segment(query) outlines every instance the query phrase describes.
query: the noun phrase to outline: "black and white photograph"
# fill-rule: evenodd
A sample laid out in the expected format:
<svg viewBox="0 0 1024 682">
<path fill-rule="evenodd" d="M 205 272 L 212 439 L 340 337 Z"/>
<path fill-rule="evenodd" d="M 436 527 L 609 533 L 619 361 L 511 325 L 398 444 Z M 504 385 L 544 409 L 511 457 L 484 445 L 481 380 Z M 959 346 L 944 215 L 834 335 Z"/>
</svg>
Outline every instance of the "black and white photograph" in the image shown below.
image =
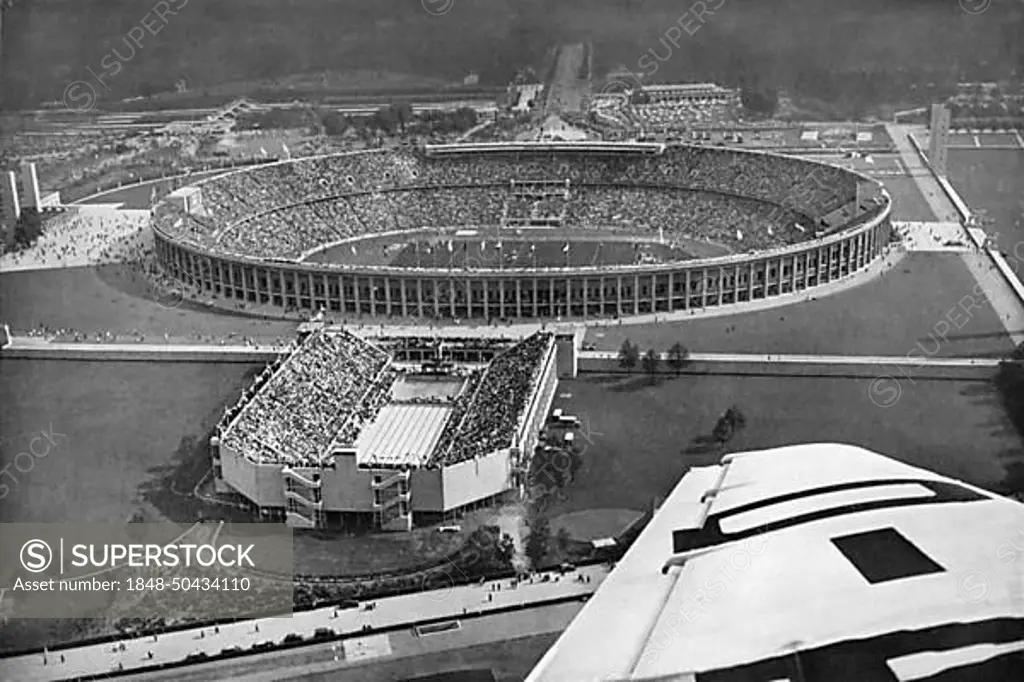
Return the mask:
<svg viewBox="0 0 1024 682">
<path fill-rule="evenodd" d="M 0 0 L 0 682 L 1013 682 L 1024 674 L 1024 0 Z"/>
</svg>

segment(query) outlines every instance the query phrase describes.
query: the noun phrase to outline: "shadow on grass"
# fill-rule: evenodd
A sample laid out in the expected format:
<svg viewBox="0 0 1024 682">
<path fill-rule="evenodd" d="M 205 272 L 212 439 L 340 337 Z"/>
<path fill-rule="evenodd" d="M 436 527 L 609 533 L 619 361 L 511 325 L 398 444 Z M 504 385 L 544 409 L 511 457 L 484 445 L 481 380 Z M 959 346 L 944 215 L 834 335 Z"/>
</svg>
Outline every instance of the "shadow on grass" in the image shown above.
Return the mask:
<svg viewBox="0 0 1024 682">
<path fill-rule="evenodd" d="M 609 385 L 608 391 L 618 393 L 626 393 L 639 392 L 660 386 L 667 381 L 676 378 L 673 376 L 670 377 L 662 374 L 633 374 L 622 378 L 622 380 L 613 385 Z"/>
<path fill-rule="evenodd" d="M 722 444 L 711 435 L 698 435 L 693 439 L 689 445 L 682 449 L 681 454 L 689 456 L 719 455 L 722 451 Z"/>
</svg>

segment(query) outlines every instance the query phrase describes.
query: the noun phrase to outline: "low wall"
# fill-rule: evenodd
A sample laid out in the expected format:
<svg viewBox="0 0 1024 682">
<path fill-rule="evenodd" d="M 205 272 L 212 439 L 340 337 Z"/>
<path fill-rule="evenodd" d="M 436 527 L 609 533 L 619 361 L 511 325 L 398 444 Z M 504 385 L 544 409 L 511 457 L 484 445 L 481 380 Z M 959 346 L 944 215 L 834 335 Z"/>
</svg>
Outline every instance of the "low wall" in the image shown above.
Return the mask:
<svg viewBox="0 0 1024 682">
<path fill-rule="evenodd" d="M 698 359 L 688 361 L 686 367 L 679 372 L 680 376 L 709 375 L 834 378 L 872 379 L 891 377 L 899 381 L 934 380 L 992 380 L 998 368 L 998 361 L 991 359 L 978 359 L 973 365 L 966 361 L 961 364 L 935 364 L 913 358 L 900 358 L 874 363 L 854 362 L 832 362 L 768 361 L 751 358 L 747 360 Z M 651 376 L 640 363 L 631 370 L 621 368 L 617 357 L 595 357 L 595 353 L 582 353 L 579 362 L 580 373 Z M 654 375 L 658 377 L 675 376 L 677 371 L 667 365 L 667 358 L 663 356 Z"/>
<path fill-rule="evenodd" d="M 204 347 L 146 346 L 138 348 L 124 345 L 80 344 L 45 344 L 19 345 L 16 340 L 0 351 L 0 358 L 9 359 L 133 362 L 178 362 L 243 363 L 250 364 L 272 362 L 284 349 L 237 347 L 230 348 Z"/>
</svg>

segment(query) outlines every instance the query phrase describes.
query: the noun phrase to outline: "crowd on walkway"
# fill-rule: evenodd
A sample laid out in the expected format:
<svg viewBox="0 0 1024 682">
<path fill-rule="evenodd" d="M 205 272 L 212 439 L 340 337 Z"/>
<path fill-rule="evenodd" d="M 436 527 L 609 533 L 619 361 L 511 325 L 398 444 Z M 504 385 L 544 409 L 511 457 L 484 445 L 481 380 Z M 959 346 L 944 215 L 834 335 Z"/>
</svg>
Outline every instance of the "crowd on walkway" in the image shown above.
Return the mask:
<svg viewBox="0 0 1024 682">
<path fill-rule="evenodd" d="M 70 209 L 60 215 L 44 220 L 42 235 L 29 248 L 0 254 L 0 271 L 60 268 L 139 260 L 152 255 L 152 241 L 144 227 L 149 223 L 149 211 L 121 210 Z"/>
</svg>

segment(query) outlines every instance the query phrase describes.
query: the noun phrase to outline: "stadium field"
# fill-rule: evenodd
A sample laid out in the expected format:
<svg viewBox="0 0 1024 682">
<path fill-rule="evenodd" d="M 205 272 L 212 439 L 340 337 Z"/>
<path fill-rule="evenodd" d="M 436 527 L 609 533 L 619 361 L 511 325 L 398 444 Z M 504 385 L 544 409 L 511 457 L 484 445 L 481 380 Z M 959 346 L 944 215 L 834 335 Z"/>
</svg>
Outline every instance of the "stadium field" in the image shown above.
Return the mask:
<svg viewBox="0 0 1024 682">
<path fill-rule="evenodd" d="M 307 257 L 307 261 L 365 265 L 378 264 L 409 268 L 446 268 L 454 270 L 490 268 L 580 267 L 673 261 L 727 254 L 730 250 L 720 245 L 680 239 L 676 244 L 660 243 L 649 234 L 640 236 L 604 233 L 593 231 L 543 229 L 527 230 L 503 230 L 500 239 L 494 227 L 489 235 L 470 238 L 419 238 L 411 241 L 409 236 L 372 237 L 354 242 L 335 245 Z"/>
<path fill-rule="evenodd" d="M 1010 146 L 1024 149 L 1019 143 L 1017 137 L 1011 133 L 960 133 L 951 131 L 948 138 L 949 144 L 955 147 L 972 147 L 980 149 L 996 146 Z M 952 151 L 964 151 L 959 149 L 949 150 Z"/>
<path fill-rule="evenodd" d="M 956 190 L 972 211 L 977 213 L 989 235 L 994 238 L 1003 250 L 1012 253 L 1015 246 L 1024 240 L 1024 151 L 994 150 L 965 150 L 953 149 L 948 151 L 948 164 L 950 180 Z"/>
<path fill-rule="evenodd" d="M 957 309 L 963 296 L 972 295 L 976 282 L 959 254 L 917 253 L 906 256 L 899 265 L 882 276 L 842 292 L 771 309 L 654 325 L 590 328 L 586 338 L 602 350 L 618 350 L 625 338 L 641 347 L 666 350 L 678 340 L 694 352 L 806 353 L 904 356 L 915 348 L 915 354 L 946 356 L 989 356 L 1006 354 L 1013 346 L 1007 331 L 990 305 L 976 296 L 977 307 L 969 315 Z M 942 319 L 953 320 L 963 327 L 946 334 L 946 342 L 937 345 L 932 335 Z"/>
<path fill-rule="evenodd" d="M 584 462 L 576 479 L 548 512 L 554 524 L 560 515 L 586 510 L 623 509 L 644 510 L 656 495 L 666 495 L 689 467 L 715 463 L 724 452 L 705 445 L 719 416 L 734 403 L 746 414 L 747 426 L 728 444 L 728 451 L 742 451 L 805 442 L 842 442 L 866 447 L 903 461 L 992 489 L 1004 485 L 1006 463 L 1021 461 L 1019 441 L 990 382 L 934 381 L 903 382 L 899 399 L 887 409 L 876 406 L 869 398 L 870 379 L 798 378 L 709 376 L 649 377 L 639 373 L 633 377 L 589 376 L 561 382 L 555 405 L 581 418 L 580 442 L 585 445 Z"/>
</svg>

